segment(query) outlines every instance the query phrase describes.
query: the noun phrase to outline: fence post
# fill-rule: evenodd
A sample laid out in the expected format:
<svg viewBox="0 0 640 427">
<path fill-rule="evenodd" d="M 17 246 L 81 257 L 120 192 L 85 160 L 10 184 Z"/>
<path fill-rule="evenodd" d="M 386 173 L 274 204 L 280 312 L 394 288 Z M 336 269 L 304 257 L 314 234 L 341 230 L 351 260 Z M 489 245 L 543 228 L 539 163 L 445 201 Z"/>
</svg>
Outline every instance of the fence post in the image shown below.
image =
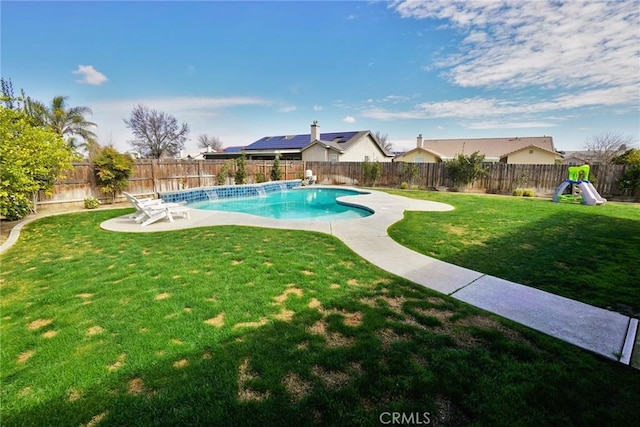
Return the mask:
<svg viewBox="0 0 640 427">
<path fill-rule="evenodd" d="M 153 186 L 153 190 L 154 194 L 157 194 L 156 175 L 156 167 L 155 167 L 157 159 L 152 159 L 151 164 L 151 171 Z"/>
</svg>

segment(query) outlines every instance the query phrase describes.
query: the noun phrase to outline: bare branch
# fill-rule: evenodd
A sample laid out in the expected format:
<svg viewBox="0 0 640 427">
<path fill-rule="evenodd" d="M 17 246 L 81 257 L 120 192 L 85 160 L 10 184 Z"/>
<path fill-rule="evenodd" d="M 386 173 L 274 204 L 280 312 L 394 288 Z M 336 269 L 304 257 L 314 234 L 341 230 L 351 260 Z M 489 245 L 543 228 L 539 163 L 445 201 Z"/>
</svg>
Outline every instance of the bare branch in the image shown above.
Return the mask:
<svg viewBox="0 0 640 427">
<path fill-rule="evenodd" d="M 124 120 L 125 124 L 130 128 L 136 139 L 129 143 L 145 157 L 158 158 L 169 156 L 174 156 L 180 152 L 184 147 L 184 143 L 190 130 L 186 122 L 179 125 L 176 118 L 163 112 L 155 110 L 151 110 L 146 106 L 139 104 L 132 110 L 130 118 Z"/>
<path fill-rule="evenodd" d="M 590 152 L 590 158 L 593 163 L 607 164 L 611 162 L 612 159 L 623 152 L 628 148 L 633 145 L 633 138 L 616 132 L 606 132 L 591 136 L 585 143 L 585 149 Z"/>
<path fill-rule="evenodd" d="M 393 144 L 388 138 L 388 134 L 383 134 L 379 131 L 376 131 L 373 135 L 383 149 L 388 152 L 391 152 L 393 148 Z"/>
<path fill-rule="evenodd" d="M 222 141 L 219 137 L 215 136 L 211 136 L 206 134 L 200 134 L 197 139 L 198 148 L 206 148 L 208 147 L 215 151 L 219 151 L 222 147 Z"/>
</svg>

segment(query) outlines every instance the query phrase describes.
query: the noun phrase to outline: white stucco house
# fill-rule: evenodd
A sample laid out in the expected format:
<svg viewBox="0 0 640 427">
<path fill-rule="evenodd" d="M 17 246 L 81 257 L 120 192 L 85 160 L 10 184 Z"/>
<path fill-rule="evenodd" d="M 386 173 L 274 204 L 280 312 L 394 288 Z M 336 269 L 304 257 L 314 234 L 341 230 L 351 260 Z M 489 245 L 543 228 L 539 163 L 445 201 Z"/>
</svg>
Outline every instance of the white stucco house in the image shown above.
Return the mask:
<svg viewBox="0 0 640 427">
<path fill-rule="evenodd" d="M 320 133 L 320 126 L 315 121 L 311 124 L 310 134 L 267 136 L 263 137 L 242 149 L 248 159 L 259 160 L 272 160 L 278 154 L 282 160 L 322 161 L 335 162 L 359 162 L 366 161 L 391 162 L 394 156 L 384 149 L 369 130 Z M 205 157 L 210 158 L 216 158 L 216 154 Z"/>
</svg>

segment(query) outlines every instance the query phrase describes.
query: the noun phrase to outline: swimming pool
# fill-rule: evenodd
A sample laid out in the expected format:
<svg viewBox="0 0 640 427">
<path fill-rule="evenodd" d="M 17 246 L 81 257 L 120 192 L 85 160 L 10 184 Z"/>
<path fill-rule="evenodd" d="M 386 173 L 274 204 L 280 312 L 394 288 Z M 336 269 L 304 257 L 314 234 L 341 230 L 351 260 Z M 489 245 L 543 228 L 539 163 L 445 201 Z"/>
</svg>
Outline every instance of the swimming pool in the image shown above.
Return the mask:
<svg viewBox="0 0 640 427">
<path fill-rule="evenodd" d="M 231 199 L 223 199 L 190 203 L 190 207 L 197 209 L 245 213 L 263 217 L 287 220 L 311 220 L 316 219 L 339 220 L 367 217 L 372 214 L 370 210 L 338 203 L 336 199 L 342 196 L 358 195 L 363 193 L 354 190 L 327 188 L 299 188 L 291 190 L 274 192 L 259 196 Z"/>
</svg>

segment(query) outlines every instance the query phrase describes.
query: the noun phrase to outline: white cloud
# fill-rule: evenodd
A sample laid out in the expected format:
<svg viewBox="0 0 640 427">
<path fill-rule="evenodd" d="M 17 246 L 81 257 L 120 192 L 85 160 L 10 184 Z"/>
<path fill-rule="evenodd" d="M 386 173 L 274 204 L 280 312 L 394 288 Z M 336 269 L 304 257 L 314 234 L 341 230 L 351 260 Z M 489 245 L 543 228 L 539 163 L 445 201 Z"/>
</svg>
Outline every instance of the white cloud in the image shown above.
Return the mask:
<svg viewBox="0 0 640 427">
<path fill-rule="evenodd" d="M 403 111 L 391 111 L 380 107 L 372 108 L 365 107 L 362 115 L 366 117 L 381 120 L 447 118 L 470 119 L 493 117 L 510 117 L 507 122 L 511 123 L 515 119 L 520 122 L 524 118 L 526 122 L 531 121 L 531 116 L 541 114 L 549 114 L 553 112 L 567 112 L 574 109 L 597 107 L 607 107 L 632 104 L 638 98 L 638 91 L 632 86 L 621 86 L 617 87 L 589 90 L 568 94 L 564 93 L 549 99 L 535 100 L 514 98 L 510 100 L 495 98 L 466 98 L 457 100 L 419 103 L 411 109 Z"/>
<path fill-rule="evenodd" d="M 342 122 L 349 123 L 355 123 L 356 121 L 357 120 L 353 117 L 351 116 L 347 116 L 342 119 Z"/>
<path fill-rule="evenodd" d="M 533 86 L 548 88 L 602 88 L 634 85 L 636 89 L 640 82 L 638 63 L 640 59 L 640 31 L 640 9 L 635 0 L 617 1 L 576 0 L 568 1 L 540 0 L 534 1 L 493 1 L 477 0 L 459 1 L 451 0 L 427 1 L 407 0 L 394 2 L 390 5 L 403 17 L 438 19 L 449 23 L 449 27 L 461 32 L 464 37 L 457 53 L 446 56 L 433 65 L 447 70 L 446 77 L 455 85 L 465 87 L 515 88 Z"/>
<path fill-rule="evenodd" d="M 555 124 L 543 122 L 505 122 L 507 123 L 499 122 L 490 122 L 477 122 L 471 123 L 464 125 L 466 128 L 476 130 L 499 129 L 512 129 L 535 128 L 544 128 L 557 126 Z"/>
<path fill-rule="evenodd" d="M 320 105 L 317 105 L 317 104 L 313 106 L 313 110 L 316 111 L 320 111 L 324 109 L 324 107 Z"/>
<path fill-rule="evenodd" d="M 136 105 L 141 104 L 150 108 L 170 112 L 174 114 L 181 112 L 194 111 L 203 112 L 234 107 L 249 106 L 267 106 L 272 104 L 272 101 L 255 97 L 171 97 L 167 98 L 146 98 L 101 102 L 97 103 L 98 108 L 109 110 L 123 110 L 128 112 Z"/>
<path fill-rule="evenodd" d="M 90 65 L 87 66 L 83 65 L 79 65 L 77 70 L 71 72 L 74 74 L 78 74 L 82 76 L 82 80 L 77 80 L 78 83 L 84 83 L 92 85 L 98 86 L 102 84 L 109 79 L 102 73 L 94 69 L 94 67 Z"/>
<path fill-rule="evenodd" d="M 292 112 L 297 110 L 297 107 L 292 105 L 286 105 L 288 106 L 283 106 L 278 109 L 279 112 L 283 113 L 287 113 Z"/>
</svg>

